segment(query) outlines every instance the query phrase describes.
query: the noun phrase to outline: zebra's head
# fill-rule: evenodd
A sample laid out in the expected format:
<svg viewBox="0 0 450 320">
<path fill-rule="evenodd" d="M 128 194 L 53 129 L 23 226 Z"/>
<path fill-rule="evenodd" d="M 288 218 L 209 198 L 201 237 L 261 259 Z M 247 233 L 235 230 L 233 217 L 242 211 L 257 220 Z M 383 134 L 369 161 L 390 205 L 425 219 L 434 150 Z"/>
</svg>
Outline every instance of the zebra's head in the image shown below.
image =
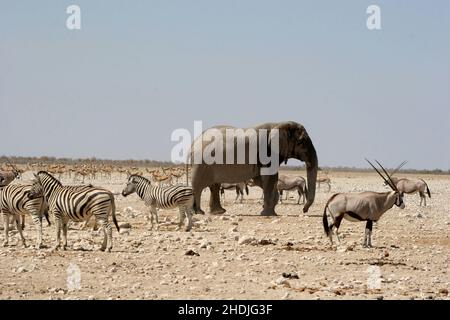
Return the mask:
<svg viewBox="0 0 450 320">
<path fill-rule="evenodd" d="M 28 193 L 28 198 L 30 199 L 34 199 L 39 198 L 44 196 L 44 192 L 42 184 L 38 175 L 35 175 L 35 179 L 33 180 L 31 188 L 29 192 Z"/>
<path fill-rule="evenodd" d="M 137 177 L 133 175 L 131 175 L 128 179 L 127 183 L 125 187 L 122 192 L 122 195 L 125 197 L 135 192 L 136 192 L 137 187 L 139 182 Z"/>
</svg>

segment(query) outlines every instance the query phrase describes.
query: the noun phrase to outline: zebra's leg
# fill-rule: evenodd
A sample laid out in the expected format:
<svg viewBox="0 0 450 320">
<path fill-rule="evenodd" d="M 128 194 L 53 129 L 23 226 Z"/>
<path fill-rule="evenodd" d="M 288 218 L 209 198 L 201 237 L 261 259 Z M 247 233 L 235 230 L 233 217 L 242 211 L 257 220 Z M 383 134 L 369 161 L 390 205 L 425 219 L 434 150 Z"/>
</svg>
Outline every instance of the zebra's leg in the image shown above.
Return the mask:
<svg viewBox="0 0 450 320">
<path fill-rule="evenodd" d="M 58 215 L 56 214 L 54 215 L 55 219 L 55 224 L 56 238 L 56 242 L 54 247 L 53 250 L 55 250 L 59 249 L 61 240 L 60 238 L 61 236 L 61 230 L 62 224 L 61 217 Z"/>
<path fill-rule="evenodd" d="M 185 208 L 182 206 L 180 206 L 179 209 L 179 221 L 177 229 L 176 229 L 177 231 L 181 229 L 181 228 L 184 223 L 185 217 L 186 217 L 185 212 Z"/>
<path fill-rule="evenodd" d="M 159 228 L 159 223 L 158 219 L 157 208 L 155 206 L 151 206 L 152 219 L 153 217 L 156 223 L 156 230 L 155 228 L 156 232 Z M 153 223 L 152 226 L 153 228 Z"/>
<path fill-rule="evenodd" d="M 25 249 L 26 245 L 26 242 L 22 232 L 20 217 L 22 215 L 17 214 L 13 216 L 16 223 L 16 229 L 18 230 L 20 237 L 21 237 L 22 245 Z"/>
<path fill-rule="evenodd" d="M 37 237 L 38 238 L 36 248 L 38 249 L 42 248 L 42 216 L 38 215 L 40 214 L 33 213 L 31 216 L 34 223 L 37 229 L 38 234 Z"/>
<path fill-rule="evenodd" d="M 188 226 L 187 224 L 185 231 L 187 232 L 191 230 L 193 225 L 193 221 L 192 219 L 194 212 L 192 208 L 185 207 L 185 214 L 187 218 L 188 222 Z"/>
<path fill-rule="evenodd" d="M 68 222 L 68 218 L 63 218 L 62 221 L 63 239 L 63 250 L 66 250 L 67 248 L 67 240 Z"/>
<path fill-rule="evenodd" d="M 3 215 L 4 223 L 4 232 L 5 238 L 3 244 L 4 248 L 5 247 L 8 245 L 9 241 L 9 215 L 8 213 L 4 213 Z"/>
</svg>

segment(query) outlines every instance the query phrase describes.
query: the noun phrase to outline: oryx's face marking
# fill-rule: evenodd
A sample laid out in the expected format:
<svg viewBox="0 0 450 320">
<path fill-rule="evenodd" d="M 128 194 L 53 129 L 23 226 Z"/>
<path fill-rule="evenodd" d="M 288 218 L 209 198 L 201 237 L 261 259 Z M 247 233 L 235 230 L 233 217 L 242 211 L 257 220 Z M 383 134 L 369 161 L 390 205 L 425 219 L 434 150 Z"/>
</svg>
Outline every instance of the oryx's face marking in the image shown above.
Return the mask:
<svg viewBox="0 0 450 320">
<path fill-rule="evenodd" d="M 122 192 L 122 195 L 125 197 L 135 192 L 136 190 L 137 184 L 137 180 L 136 182 L 135 177 L 130 177 L 128 181 L 126 186 L 125 187 Z"/>
<path fill-rule="evenodd" d="M 396 193 L 396 200 L 395 205 L 402 209 L 406 208 L 405 207 L 405 204 L 403 200 L 403 193 L 397 192 Z"/>
</svg>

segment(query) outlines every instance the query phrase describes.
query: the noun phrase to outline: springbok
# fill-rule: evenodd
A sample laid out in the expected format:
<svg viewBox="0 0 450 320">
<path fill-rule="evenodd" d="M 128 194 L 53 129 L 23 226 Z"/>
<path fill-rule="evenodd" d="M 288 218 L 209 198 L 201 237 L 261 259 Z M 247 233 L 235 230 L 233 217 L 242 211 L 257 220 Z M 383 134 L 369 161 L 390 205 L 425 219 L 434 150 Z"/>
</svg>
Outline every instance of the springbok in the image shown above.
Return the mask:
<svg viewBox="0 0 450 320">
<path fill-rule="evenodd" d="M 300 199 L 303 198 L 303 203 L 304 205 L 307 192 L 307 188 L 305 179 L 300 176 L 293 176 L 279 175 L 278 180 L 277 188 L 280 195 L 279 199 L 282 204 L 282 199 L 283 191 L 286 191 L 286 200 L 288 192 L 293 190 L 297 190 L 299 196 L 298 199 L 297 204 L 300 204 Z"/>
<path fill-rule="evenodd" d="M 323 218 L 323 225 L 325 233 L 329 238 L 332 244 L 332 228 L 336 227 L 336 236 L 339 242 L 338 230 L 343 218 L 350 221 L 366 221 L 365 235 L 363 245 L 365 247 L 372 247 L 371 238 L 373 222 L 377 222 L 385 212 L 392 208 L 394 204 L 403 210 L 405 206 L 403 199 L 403 192 L 399 191 L 389 175 L 380 163 L 376 161 L 387 176 L 386 178 L 370 161 L 366 159 L 369 163 L 390 187 L 392 191 L 383 193 L 377 192 L 347 193 L 339 193 L 335 194 L 328 200 L 324 209 Z M 332 224 L 328 226 L 327 209 L 333 220 Z"/>
<path fill-rule="evenodd" d="M 329 177 L 319 177 L 316 182 L 318 186 L 319 190 L 322 183 L 324 183 L 328 185 L 328 189 L 327 191 L 328 193 L 331 189 L 331 181 Z"/>
</svg>

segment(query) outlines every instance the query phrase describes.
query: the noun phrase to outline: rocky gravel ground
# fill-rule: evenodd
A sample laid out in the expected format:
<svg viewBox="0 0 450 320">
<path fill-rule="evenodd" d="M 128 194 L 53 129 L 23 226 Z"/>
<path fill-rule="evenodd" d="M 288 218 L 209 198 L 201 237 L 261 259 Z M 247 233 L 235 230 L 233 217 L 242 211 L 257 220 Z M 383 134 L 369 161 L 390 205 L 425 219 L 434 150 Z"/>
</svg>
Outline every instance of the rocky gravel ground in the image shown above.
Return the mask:
<svg viewBox="0 0 450 320">
<path fill-rule="evenodd" d="M 227 191 L 225 205 L 227 213 L 220 216 L 196 215 L 192 232 L 176 231 L 177 210 L 159 211 L 161 225 L 158 231 L 152 231 L 146 218 L 147 210 L 136 194 L 128 197 L 116 196 L 117 215 L 121 229 L 120 234 L 114 229 L 114 244 L 112 253 L 99 252 L 102 234 L 91 229 L 81 230 L 81 224 L 72 224 L 69 230 L 69 249 L 65 251 L 51 251 L 55 235 L 53 227 L 44 227 L 44 242 L 48 247 L 37 251 L 32 246 L 36 241 L 36 232 L 29 217 L 24 234 L 30 247 L 21 248 L 18 234 L 12 231 L 9 247 L 0 247 L 0 299 L 449 299 L 450 279 L 450 177 L 434 175 L 422 176 L 428 183 L 432 193 L 427 207 L 419 207 L 419 195 L 406 195 L 406 209 L 392 208 L 374 227 L 372 249 L 362 248 L 365 223 L 343 222 L 340 229 L 341 243 L 332 247 L 323 232 L 322 214 L 325 203 L 334 192 L 361 191 L 365 190 L 386 191 L 379 177 L 371 173 L 336 173 L 330 175 L 333 187 L 330 193 L 318 189 L 316 202 L 305 216 L 294 198 L 277 206 L 278 217 L 261 217 L 261 188 L 250 188 L 250 195 L 245 197 L 243 203 L 233 204 L 234 191 Z M 93 181 L 94 185 L 100 185 L 118 193 L 123 189 L 125 178 L 116 177 L 115 182 Z M 203 207 L 207 207 L 208 191 L 203 194 Z"/>
</svg>

